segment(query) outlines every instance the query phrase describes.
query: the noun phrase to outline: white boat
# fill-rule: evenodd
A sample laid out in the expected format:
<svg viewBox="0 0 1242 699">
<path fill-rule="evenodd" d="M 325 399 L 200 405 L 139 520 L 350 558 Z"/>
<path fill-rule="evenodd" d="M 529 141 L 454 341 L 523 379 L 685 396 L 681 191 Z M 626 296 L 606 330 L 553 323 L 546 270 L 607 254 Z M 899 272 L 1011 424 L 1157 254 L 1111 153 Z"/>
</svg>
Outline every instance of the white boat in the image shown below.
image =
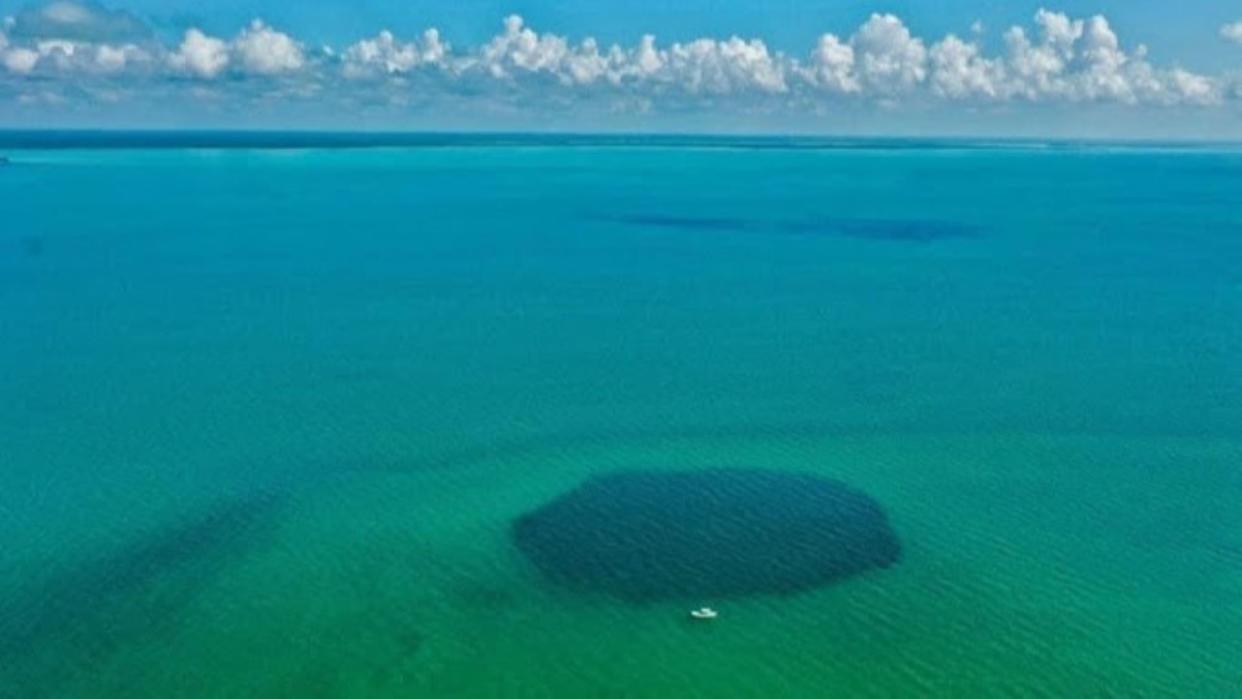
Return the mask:
<svg viewBox="0 0 1242 699">
<path fill-rule="evenodd" d="M 717 611 L 708 607 L 704 607 L 699 609 L 693 610 L 689 613 L 691 617 L 698 620 L 711 620 L 715 619 L 720 615 Z"/>
</svg>

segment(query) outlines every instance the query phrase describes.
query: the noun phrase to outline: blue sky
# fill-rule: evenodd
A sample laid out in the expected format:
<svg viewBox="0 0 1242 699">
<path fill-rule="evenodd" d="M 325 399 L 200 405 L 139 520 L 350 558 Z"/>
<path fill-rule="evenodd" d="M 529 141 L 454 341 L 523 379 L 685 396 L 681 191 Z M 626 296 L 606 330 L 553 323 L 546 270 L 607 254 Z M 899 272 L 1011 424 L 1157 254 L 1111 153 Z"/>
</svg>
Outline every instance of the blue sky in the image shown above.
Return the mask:
<svg viewBox="0 0 1242 699">
<path fill-rule="evenodd" d="M 717 0 L 534 0 L 317 2 L 148 0 L 0 2 L 0 126 L 92 126 L 635 130 L 1101 136 L 1242 138 L 1242 5 L 1203 0 L 1062 2 L 799 0 L 732 2 Z"/>
<path fill-rule="evenodd" d="M 704 36 L 760 36 L 772 47 L 793 52 L 809 47 L 825 31 L 843 32 L 859 25 L 873 12 L 894 13 L 924 36 L 966 32 L 976 20 L 996 29 L 1027 22 L 1042 7 L 1080 17 L 1103 13 L 1128 41 L 1147 44 L 1156 52 L 1195 67 L 1242 67 L 1242 56 L 1235 48 L 1215 39 L 1221 25 L 1242 19 L 1242 4 L 1213 0 L 1125 0 L 1020 2 L 989 0 L 911 0 L 887 2 L 868 0 L 537 0 L 387 0 L 296 2 L 241 0 L 212 0 L 207 10 L 205 3 L 186 0 L 129 0 L 111 5 L 129 9 L 172 31 L 192 23 L 228 34 L 257 16 L 313 42 L 344 43 L 383 29 L 415 31 L 434 25 L 460 42 L 480 43 L 495 33 L 504 16 L 516 13 L 541 29 L 575 37 L 591 35 L 606 43 L 629 43 L 648 32 L 663 39 L 684 41 Z M 29 3 L 0 2 L 0 14 L 10 14 Z"/>
</svg>

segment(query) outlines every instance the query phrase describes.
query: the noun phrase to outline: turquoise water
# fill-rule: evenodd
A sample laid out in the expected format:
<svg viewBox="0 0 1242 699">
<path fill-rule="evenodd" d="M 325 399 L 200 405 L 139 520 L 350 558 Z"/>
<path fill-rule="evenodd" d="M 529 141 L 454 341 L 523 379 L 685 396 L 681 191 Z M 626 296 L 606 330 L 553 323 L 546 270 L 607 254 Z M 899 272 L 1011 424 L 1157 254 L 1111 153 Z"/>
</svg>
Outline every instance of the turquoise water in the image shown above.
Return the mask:
<svg viewBox="0 0 1242 699">
<path fill-rule="evenodd" d="M 151 148 L 12 142 L 0 189 L 0 697 L 619 697 L 996 696 L 1235 696 L 1242 683 L 1242 258 L 1242 150 L 1013 145 L 510 139 L 478 138 L 364 148 Z M 636 602 L 553 585 L 513 546 L 511 523 L 596 476 L 650 470 L 708 471 L 723 467 L 789 471 L 843 481 L 881 502 L 902 545 L 897 564 L 798 594 Z M 685 610 L 708 603 L 722 612 L 712 625 L 687 624 Z"/>
</svg>

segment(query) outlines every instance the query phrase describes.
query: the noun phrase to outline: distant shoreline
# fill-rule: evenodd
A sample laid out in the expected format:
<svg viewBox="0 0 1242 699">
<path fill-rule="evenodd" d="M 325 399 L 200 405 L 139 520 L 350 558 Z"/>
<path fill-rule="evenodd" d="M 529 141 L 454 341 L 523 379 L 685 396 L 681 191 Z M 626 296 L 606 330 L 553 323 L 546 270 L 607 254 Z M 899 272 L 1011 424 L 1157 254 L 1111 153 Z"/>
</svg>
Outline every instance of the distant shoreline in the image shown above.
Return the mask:
<svg viewBox="0 0 1242 699">
<path fill-rule="evenodd" d="M 841 137 L 833 136 L 619 133 L 417 132 L 226 130 L 0 130 L 0 150 L 127 149 L 309 149 L 561 147 L 600 148 L 672 148 L 772 150 L 1084 150 L 1096 149 L 1177 150 L 1242 149 L 1242 141 L 1185 141 L 939 137 Z"/>
</svg>

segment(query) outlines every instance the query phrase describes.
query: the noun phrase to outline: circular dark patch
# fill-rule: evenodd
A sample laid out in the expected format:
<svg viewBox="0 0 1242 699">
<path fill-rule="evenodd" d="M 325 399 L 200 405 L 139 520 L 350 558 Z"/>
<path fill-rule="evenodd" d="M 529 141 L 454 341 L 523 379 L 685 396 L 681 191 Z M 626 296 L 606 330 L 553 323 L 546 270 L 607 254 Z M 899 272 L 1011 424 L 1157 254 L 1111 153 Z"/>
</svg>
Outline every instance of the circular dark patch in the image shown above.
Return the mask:
<svg viewBox="0 0 1242 699">
<path fill-rule="evenodd" d="M 552 582 L 579 591 L 604 593 L 637 602 L 671 599 L 704 599 L 772 593 L 787 594 L 826 585 L 872 569 L 886 567 L 900 559 L 901 546 L 882 507 L 869 496 L 840 482 L 801 474 L 741 468 L 684 472 L 638 471 L 599 476 L 512 523 L 512 535 L 517 548 Z"/>
</svg>

